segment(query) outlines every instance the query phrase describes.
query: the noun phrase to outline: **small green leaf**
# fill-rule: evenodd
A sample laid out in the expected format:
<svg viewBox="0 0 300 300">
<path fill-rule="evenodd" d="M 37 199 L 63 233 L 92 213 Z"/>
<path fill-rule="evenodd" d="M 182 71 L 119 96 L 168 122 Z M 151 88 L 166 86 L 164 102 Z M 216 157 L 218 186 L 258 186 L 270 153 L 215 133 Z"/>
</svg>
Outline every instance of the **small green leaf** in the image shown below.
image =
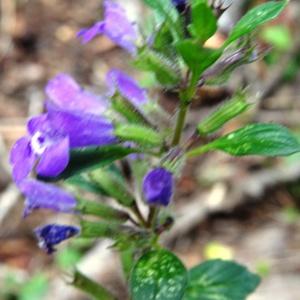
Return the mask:
<svg viewBox="0 0 300 300">
<path fill-rule="evenodd" d="M 88 170 L 91 170 L 109 165 L 115 161 L 123 158 L 130 154 L 140 152 L 135 149 L 118 145 L 109 145 L 111 146 L 97 147 L 92 147 L 84 148 L 77 150 L 71 150 L 70 161 L 67 168 L 59 176 L 55 177 L 43 177 L 39 176 L 39 179 L 46 181 L 56 181 L 62 179 L 66 179 L 79 174 Z"/>
<path fill-rule="evenodd" d="M 190 157 L 198 155 L 211 150 L 221 150 L 235 156 L 253 155 L 272 156 L 285 156 L 300 152 L 300 145 L 296 138 L 292 135 L 288 129 L 278 124 L 256 124 L 252 124 L 237 130 L 222 137 L 216 140 L 211 143 L 195 149 L 186 154 Z"/>
<path fill-rule="evenodd" d="M 145 71 L 149 71 L 154 73 L 158 82 L 163 85 L 169 86 L 173 86 L 179 83 L 180 79 L 180 73 L 179 68 L 176 62 L 172 61 L 167 57 L 165 55 L 154 50 L 146 49 L 147 48 L 140 50 L 140 51 L 138 56 L 134 62 L 134 66 L 139 69 Z"/>
<path fill-rule="evenodd" d="M 125 141 L 130 141 L 135 142 L 145 147 L 151 146 L 153 147 L 157 146 L 161 146 L 163 142 L 163 138 L 162 137 L 158 132 L 153 129 L 144 126 L 140 126 L 132 124 L 118 124 L 115 129 L 115 134 L 120 140 Z"/>
<path fill-rule="evenodd" d="M 218 49 L 211 49 L 202 47 L 196 40 L 191 39 L 187 39 L 177 43 L 176 46 L 178 52 L 182 57 L 186 64 L 191 70 L 195 77 L 199 78 L 202 73 L 219 59 L 222 54 L 222 50 Z"/>
<path fill-rule="evenodd" d="M 224 45 L 224 47 L 228 46 L 228 45 L 244 35 L 248 34 L 255 30 L 259 26 L 278 17 L 289 2 L 285 0 L 283 1 L 270 1 L 266 3 L 260 5 L 254 8 L 244 15 L 234 27 Z"/>
<path fill-rule="evenodd" d="M 37 274 L 34 276 L 27 282 L 23 286 L 20 291 L 20 295 L 19 299 L 22 300 L 38 300 L 42 299 L 47 292 L 48 288 L 49 288 L 48 281 L 47 277 L 44 274 L 40 273 L 41 274 Z"/>
<path fill-rule="evenodd" d="M 141 257 L 133 269 L 131 279 L 131 292 L 133 300 L 178 300 L 182 299 L 187 282 L 187 273 L 185 268 L 180 260 L 175 255 L 168 251 L 164 250 L 158 250 L 156 251 L 152 251 L 147 253 Z"/>
<path fill-rule="evenodd" d="M 215 111 L 200 123 L 197 127 L 198 131 L 201 135 L 205 135 L 210 134 L 216 131 L 229 121 L 242 113 L 247 110 L 250 106 L 250 104 L 246 102 L 246 97 L 244 93 L 238 92 L 235 97 L 221 106 Z"/>
<path fill-rule="evenodd" d="M 218 260 L 209 260 L 193 268 L 189 272 L 189 282 L 183 300 L 245 300 L 248 295 L 254 291 L 260 282 L 260 278 L 256 275 L 251 273 L 244 267 L 234 262 Z"/>
<path fill-rule="evenodd" d="M 189 25 L 189 30 L 192 36 L 201 41 L 202 44 L 206 41 L 212 36 L 214 35 L 217 30 L 217 20 L 211 8 L 205 0 L 201 0 L 203 1 L 198 1 L 192 2 L 192 22 L 190 26 Z"/>
<path fill-rule="evenodd" d="M 55 260 L 59 267 L 63 269 L 71 268 L 78 263 L 81 258 L 82 255 L 81 255 L 80 251 L 77 250 L 70 247 L 63 249 L 56 254 Z"/>
<path fill-rule="evenodd" d="M 124 180 L 118 176 L 115 172 L 108 168 L 100 168 L 95 170 L 89 174 L 90 178 L 105 191 L 105 193 L 117 200 L 120 204 L 125 206 L 130 207 L 134 204 L 135 200 L 134 196 L 130 193 L 125 184 Z"/>
</svg>

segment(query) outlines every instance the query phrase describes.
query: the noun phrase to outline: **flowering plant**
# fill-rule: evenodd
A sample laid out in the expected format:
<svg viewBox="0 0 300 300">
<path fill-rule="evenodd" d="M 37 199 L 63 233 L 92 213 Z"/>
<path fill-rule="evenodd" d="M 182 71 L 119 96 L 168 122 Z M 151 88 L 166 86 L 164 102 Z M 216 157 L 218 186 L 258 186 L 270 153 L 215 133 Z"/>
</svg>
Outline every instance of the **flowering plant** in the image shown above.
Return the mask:
<svg viewBox="0 0 300 300">
<path fill-rule="evenodd" d="M 197 98 L 198 92 L 205 85 L 214 85 L 227 80 L 232 72 L 240 65 L 251 63 L 263 54 L 255 42 L 255 34 L 259 26 L 277 17 L 289 1 L 270 1 L 251 10 L 238 21 L 221 47 L 216 49 L 207 48 L 206 42 L 218 31 L 218 19 L 226 9 L 220 2 L 203 0 L 143 0 L 153 11 L 153 29 L 146 37 L 140 28 L 129 20 L 125 10 L 113 0 L 104 0 L 104 20 L 80 31 L 77 37 L 85 44 L 100 35 L 105 35 L 131 54 L 134 66 L 140 70 L 152 73 L 162 88 L 178 94 L 178 109 L 176 118 L 172 118 L 157 101 L 151 98 L 149 91 L 139 86 L 138 82 L 119 69 L 109 70 L 106 78 L 107 92 L 105 96 L 99 96 L 83 89 L 70 75 L 60 74 L 49 81 L 46 87 L 45 113 L 30 119 L 27 125 L 28 134 L 17 141 L 12 149 L 10 158 L 15 182 L 25 197 L 24 218 L 34 210 L 45 209 L 61 213 L 74 214 L 79 217 L 79 225 L 46 224 L 34 230 L 40 245 L 49 254 L 53 253 L 60 242 L 75 236 L 92 239 L 109 238 L 114 241 L 113 246 L 122 253 L 126 252 L 127 258 L 123 263 L 128 281 L 130 297 L 135 300 L 175 300 L 217 299 L 232 300 L 243 300 L 258 286 L 259 278 L 244 267 L 233 262 L 217 260 L 206 261 L 188 271 L 174 254 L 162 247 L 159 241 L 160 235 L 169 229 L 175 221 L 168 208 L 176 190 L 176 183 L 187 160 L 210 151 L 219 150 L 235 156 L 253 155 L 272 156 L 286 156 L 300 151 L 300 145 L 287 128 L 276 124 L 251 124 L 223 136 L 218 135 L 218 130 L 235 117 L 251 108 L 244 92 L 239 91 L 215 111 L 202 120 L 192 132 L 185 130 L 186 117 L 193 101 Z M 73 284 L 98 299 L 107 300 L 116 299 L 113 293 L 76 270 Z M 84 198 L 82 189 L 103 196 L 107 201 L 94 201 Z M 70 186 L 75 186 L 71 192 L 66 190 Z"/>
</svg>

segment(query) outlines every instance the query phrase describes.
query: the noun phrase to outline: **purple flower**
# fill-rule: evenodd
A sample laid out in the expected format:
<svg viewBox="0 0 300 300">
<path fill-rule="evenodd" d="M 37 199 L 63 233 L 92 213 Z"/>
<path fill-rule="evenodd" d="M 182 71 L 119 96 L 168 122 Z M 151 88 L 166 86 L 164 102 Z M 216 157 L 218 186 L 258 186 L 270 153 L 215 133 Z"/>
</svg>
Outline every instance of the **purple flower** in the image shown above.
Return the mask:
<svg viewBox="0 0 300 300">
<path fill-rule="evenodd" d="M 173 194 L 174 182 L 172 173 L 161 167 L 152 170 L 145 175 L 143 182 L 143 192 L 145 200 L 148 204 L 159 205 L 167 206 L 170 202 Z"/>
<path fill-rule="evenodd" d="M 46 94 L 50 103 L 49 108 L 56 106 L 61 109 L 71 111 L 80 111 L 85 113 L 96 114 L 101 114 L 107 109 L 108 105 L 107 101 L 101 97 L 93 94 L 93 93 L 83 90 L 78 84 L 70 75 L 61 73 L 63 74 L 59 74 L 49 81 L 45 89 Z"/>
<path fill-rule="evenodd" d="M 41 115 L 41 116 L 30 119 L 28 123 L 28 129 L 29 135 L 21 138 L 16 142 L 11 151 L 10 156 L 10 162 L 12 166 L 14 180 L 18 183 L 28 176 L 36 164 L 36 171 L 39 175 L 46 176 L 57 176 L 65 169 L 69 161 L 69 138 L 67 135 L 56 132 L 51 127 L 46 114 Z"/>
<path fill-rule="evenodd" d="M 104 34 L 110 38 L 114 42 L 134 55 L 136 52 L 136 41 L 138 37 L 136 28 L 128 18 L 124 9 L 118 4 L 112 1 L 106 0 L 104 2 L 104 20 L 99 22 L 95 23 L 92 27 L 83 29 L 78 32 L 78 37 L 81 38 L 83 43 L 87 43 L 95 37 L 95 36 Z"/>
<path fill-rule="evenodd" d="M 71 148 L 94 146 L 103 146 L 117 142 L 114 132 L 114 128 L 111 122 L 103 117 L 90 114 L 83 114 L 79 112 L 63 111 L 55 106 L 51 108 L 49 113 L 30 119 L 27 126 L 29 135 L 21 138 L 16 142 L 11 151 L 10 160 L 13 171 L 13 177 L 16 183 L 18 183 L 28 176 L 36 164 L 36 173 L 41 176 L 48 177 L 54 177 L 62 173 L 69 163 L 69 153 Z"/>
<path fill-rule="evenodd" d="M 106 77 L 106 81 L 109 88 L 109 93 L 111 97 L 117 91 L 125 98 L 129 101 L 134 105 L 138 107 L 148 102 L 148 98 L 147 93 L 145 89 L 141 88 L 136 81 L 123 72 L 117 69 L 113 69 L 108 72 Z"/>
<path fill-rule="evenodd" d="M 48 209 L 57 212 L 70 213 L 74 213 L 76 208 L 77 202 L 75 198 L 70 194 L 54 185 L 50 184 L 43 183 L 39 181 L 31 179 L 26 179 L 21 182 L 19 186 L 21 191 L 24 195 L 26 197 L 25 202 L 25 206 L 23 216 L 25 217 L 29 215 L 33 211 L 39 209 Z"/>
<path fill-rule="evenodd" d="M 35 234 L 39 242 L 39 246 L 49 254 L 51 254 L 57 250 L 53 247 L 56 245 L 62 242 L 67 239 L 71 238 L 80 233 L 80 229 L 79 227 L 63 225 L 51 224 L 43 226 L 42 226 L 35 229 Z"/>
</svg>

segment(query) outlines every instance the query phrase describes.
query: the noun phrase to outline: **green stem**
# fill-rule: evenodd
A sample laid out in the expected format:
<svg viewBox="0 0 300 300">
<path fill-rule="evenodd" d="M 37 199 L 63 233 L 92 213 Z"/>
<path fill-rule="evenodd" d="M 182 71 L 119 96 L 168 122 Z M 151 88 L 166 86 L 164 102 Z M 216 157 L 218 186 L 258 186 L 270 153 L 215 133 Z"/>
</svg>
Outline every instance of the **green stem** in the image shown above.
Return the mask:
<svg viewBox="0 0 300 300">
<path fill-rule="evenodd" d="M 180 109 L 179 113 L 178 114 L 175 131 L 172 143 L 173 146 L 177 146 L 180 142 L 182 133 L 184 128 L 186 118 L 189 106 L 189 103 L 183 102 L 181 102 Z"/>
<path fill-rule="evenodd" d="M 132 210 L 135 215 L 139 221 L 142 226 L 146 228 L 148 227 L 147 223 L 144 218 L 140 211 L 138 206 L 137 206 L 136 202 L 135 202 L 132 207 Z"/>
<path fill-rule="evenodd" d="M 99 284 L 96 282 L 87 277 L 83 274 L 77 270 L 76 270 L 74 275 L 74 279 L 72 283 L 72 285 L 81 290 L 89 294 L 95 298 L 93 299 L 102 300 L 116 300 L 116 298 L 107 290 Z"/>
</svg>

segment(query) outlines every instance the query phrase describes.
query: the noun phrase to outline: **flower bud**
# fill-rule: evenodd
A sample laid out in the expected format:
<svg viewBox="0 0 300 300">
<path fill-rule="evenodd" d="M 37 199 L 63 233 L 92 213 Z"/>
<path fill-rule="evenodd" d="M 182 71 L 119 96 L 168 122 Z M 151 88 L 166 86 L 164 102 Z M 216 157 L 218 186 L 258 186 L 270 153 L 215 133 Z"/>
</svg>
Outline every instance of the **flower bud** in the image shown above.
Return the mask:
<svg viewBox="0 0 300 300">
<path fill-rule="evenodd" d="M 174 179 L 172 173 L 165 169 L 160 167 L 161 168 L 156 168 L 147 173 L 144 179 L 143 184 L 143 190 L 145 201 L 149 204 L 156 205 L 160 205 L 167 206 L 170 202 L 173 194 L 174 184 Z"/>
</svg>

